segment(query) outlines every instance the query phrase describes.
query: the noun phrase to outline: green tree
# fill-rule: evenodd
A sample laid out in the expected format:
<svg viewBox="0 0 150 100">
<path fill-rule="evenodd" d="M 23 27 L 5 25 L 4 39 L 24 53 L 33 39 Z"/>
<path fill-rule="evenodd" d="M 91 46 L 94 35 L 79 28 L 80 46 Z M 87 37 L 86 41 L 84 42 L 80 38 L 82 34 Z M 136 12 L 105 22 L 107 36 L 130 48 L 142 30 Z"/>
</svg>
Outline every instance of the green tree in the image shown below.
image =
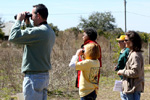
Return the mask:
<svg viewBox="0 0 150 100">
<path fill-rule="evenodd" d="M 1 22 L 1 17 L 0 20 L 0 39 L 3 39 L 4 35 L 4 33 L 1 28 L 5 27 L 4 26 L 2 20 Z"/>
<path fill-rule="evenodd" d="M 93 27 L 97 30 L 100 29 L 100 31 L 105 31 L 103 32 L 107 31 L 114 30 L 114 28 L 117 26 L 114 25 L 115 21 L 115 19 L 111 13 L 109 12 L 100 13 L 98 12 L 94 12 L 94 13 L 90 15 L 88 19 L 83 18 L 81 17 L 80 21 L 81 21 L 78 26 L 78 27 L 83 29 L 89 27 Z"/>
<path fill-rule="evenodd" d="M 2 29 L 0 29 L 0 39 L 3 39 L 4 35 L 4 31 L 3 33 Z"/>
<path fill-rule="evenodd" d="M 51 22 L 49 25 L 54 31 L 56 35 L 57 36 L 58 36 L 59 30 L 57 26 L 54 26 Z"/>
<path fill-rule="evenodd" d="M 1 17 L 0 20 L 0 28 L 4 27 L 3 26 L 3 22 L 1 21 Z"/>
<path fill-rule="evenodd" d="M 56 35 L 57 36 L 58 36 L 59 30 L 57 26 L 54 26 L 51 22 L 49 25 L 54 31 Z M 24 23 L 21 28 L 21 29 L 25 30 L 23 29 L 26 29 L 26 27 Z"/>
<path fill-rule="evenodd" d="M 142 32 L 138 32 L 143 42 L 148 43 L 149 39 L 150 39 L 150 35 L 148 33 Z"/>
<path fill-rule="evenodd" d="M 65 31 L 69 31 L 71 34 L 73 32 L 75 36 L 76 40 L 78 37 L 79 33 L 82 33 L 80 29 L 77 27 L 72 27 L 70 28 L 65 30 Z"/>
</svg>

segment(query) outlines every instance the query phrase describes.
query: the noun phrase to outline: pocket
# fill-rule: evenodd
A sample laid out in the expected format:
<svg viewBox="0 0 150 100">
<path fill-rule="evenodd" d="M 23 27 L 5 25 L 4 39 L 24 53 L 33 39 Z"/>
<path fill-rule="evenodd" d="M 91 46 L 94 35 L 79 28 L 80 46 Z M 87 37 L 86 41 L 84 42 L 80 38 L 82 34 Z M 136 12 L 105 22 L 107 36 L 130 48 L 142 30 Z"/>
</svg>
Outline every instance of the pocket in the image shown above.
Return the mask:
<svg viewBox="0 0 150 100">
<path fill-rule="evenodd" d="M 33 88 L 36 92 L 37 90 L 39 92 L 44 90 L 42 89 L 47 89 L 48 85 L 47 83 L 48 79 L 48 78 L 45 77 L 47 76 L 43 76 L 37 75 L 38 76 L 34 76 L 33 84 Z"/>
<path fill-rule="evenodd" d="M 25 96 L 31 94 L 32 93 L 32 89 L 31 91 L 32 87 L 32 82 L 31 81 L 28 77 L 24 77 L 23 84 L 23 92 Z"/>
</svg>

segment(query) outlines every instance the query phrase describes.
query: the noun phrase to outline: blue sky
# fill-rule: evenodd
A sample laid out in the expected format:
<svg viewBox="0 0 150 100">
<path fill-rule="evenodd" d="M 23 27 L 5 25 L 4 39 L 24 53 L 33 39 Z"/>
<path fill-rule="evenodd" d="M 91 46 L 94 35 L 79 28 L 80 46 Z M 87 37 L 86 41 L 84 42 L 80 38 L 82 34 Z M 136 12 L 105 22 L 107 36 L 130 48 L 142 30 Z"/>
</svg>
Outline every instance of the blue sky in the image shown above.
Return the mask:
<svg viewBox="0 0 150 100">
<path fill-rule="evenodd" d="M 36 4 L 42 3 L 46 5 L 49 11 L 48 23 L 53 23 L 56 27 L 57 25 L 59 29 L 62 30 L 72 27 L 76 27 L 80 22 L 80 17 L 86 18 L 94 12 L 107 12 L 107 11 L 111 12 L 113 16 L 116 20 L 116 25 L 124 30 L 124 0 L 2 0 L 0 4 L 0 17 L 1 17 L 3 21 L 7 22 L 8 21 L 14 21 L 13 16 L 18 13 L 25 11 L 29 11 L 31 12 L 33 7 L 32 6 Z M 126 0 L 127 2 L 127 7 L 126 5 L 127 11 L 127 30 L 132 30 L 145 32 L 150 33 L 150 0 Z"/>
</svg>

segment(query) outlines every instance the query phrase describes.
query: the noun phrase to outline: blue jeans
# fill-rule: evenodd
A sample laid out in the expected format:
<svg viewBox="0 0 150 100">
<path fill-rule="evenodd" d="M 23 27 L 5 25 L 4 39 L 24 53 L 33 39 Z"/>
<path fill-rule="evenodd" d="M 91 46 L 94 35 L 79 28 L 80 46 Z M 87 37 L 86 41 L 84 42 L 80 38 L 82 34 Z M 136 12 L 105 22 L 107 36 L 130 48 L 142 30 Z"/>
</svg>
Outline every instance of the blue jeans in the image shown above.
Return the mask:
<svg viewBox="0 0 150 100">
<path fill-rule="evenodd" d="M 120 92 L 120 94 L 121 100 L 127 100 L 126 94 L 125 94 L 122 92 Z"/>
<path fill-rule="evenodd" d="M 126 100 L 140 100 L 141 92 L 133 92 L 135 93 L 126 94 Z"/>
<path fill-rule="evenodd" d="M 95 91 L 93 91 L 93 92 L 83 97 L 81 97 L 81 100 L 96 100 L 97 95 Z"/>
<path fill-rule="evenodd" d="M 24 80 L 23 83 L 23 91 L 25 100 L 47 100 L 47 90 L 49 82 L 49 74 L 47 71 L 46 73 L 32 74 L 25 74 Z"/>
</svg>

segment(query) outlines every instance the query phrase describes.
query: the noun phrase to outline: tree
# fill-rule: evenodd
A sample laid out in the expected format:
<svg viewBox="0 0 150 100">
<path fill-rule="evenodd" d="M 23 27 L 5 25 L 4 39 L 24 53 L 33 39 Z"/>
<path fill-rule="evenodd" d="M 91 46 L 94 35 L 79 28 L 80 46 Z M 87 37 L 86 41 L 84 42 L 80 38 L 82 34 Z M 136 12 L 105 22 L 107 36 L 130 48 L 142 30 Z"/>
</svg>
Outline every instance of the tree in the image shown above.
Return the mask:
<svg viewBox="0 0 150 100">
<path fill-rule="evenodd" d="M 111 14 L 110 12 L 98 13 L 100 12 L 94 12 L 94 13 L 90 15 L 88 19 L 82 18 L 82 16 L 80 20 L 81 22 L 78 26 L 83 29 L 84 28 L 90 27 L 94 27 L 96 30 L 100 29 L 102 31 L 106 31 L 115 30 L 113 29 L 117 26 L 114 25 L 115 21 L 115 19 Z"/>
<path fill-rule="evenodd" d="M 142 32 L 138 32 L 143 42 L 148 43 L 149 39 L 150 39 L 150 35 L 148 33 Z"/>
<path fill-rule="evenodd" d="M 4 26 L 2 20 L 1 22 L 1 17 L 0 20 L 0 39 L 3 39 L 4 35 L 4 33 L 1 28 L 5 27 Z"/>
<path fill-rule="evenodd" d="M 4 31 L 3 33 L 1 28 L 0 31 L 0 39 L 3 39 L 4 35 Z"/>
<path fill-rule="evenodd" d="M 77 27 L 72 27 L 70 28 L 65 30 L 65 31 L 69 31 L 71 34 L 73 32 L 75 36 L 76 40 L 78 37 L 79 33 L 81 33 L 81 30 Z"/>
<path fill-rule="evenodd" d="M 3 22 L 1 21 L 1 17 L 0 20 L 0 28 L 4 27 L 3 26 Z"/>
<path fill-rule="evenodd" d="M 54 31 L 56 35 L 57 36 L 58 36 L 59 30 L 57 26 L 54 26 L 51 22 L 49 25 Z"/>
</svg>

